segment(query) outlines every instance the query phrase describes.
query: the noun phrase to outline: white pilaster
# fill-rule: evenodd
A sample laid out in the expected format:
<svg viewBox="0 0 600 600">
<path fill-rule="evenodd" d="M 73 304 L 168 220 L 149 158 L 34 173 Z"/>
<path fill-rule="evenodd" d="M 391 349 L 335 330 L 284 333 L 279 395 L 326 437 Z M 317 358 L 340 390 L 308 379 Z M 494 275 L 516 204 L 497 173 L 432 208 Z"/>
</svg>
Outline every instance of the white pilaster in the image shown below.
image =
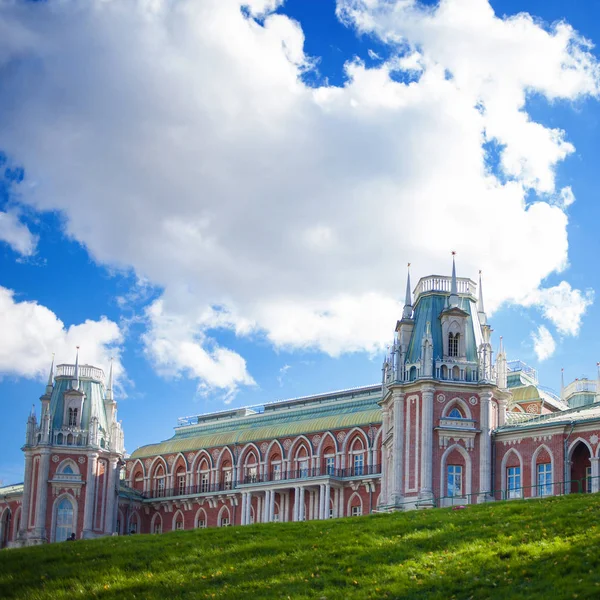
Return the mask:
<svg viewBox="0 0 600 600">
<path fill-rule="evenodd" d="M 432 477 L 433 455 L 433 401 L 434 387 L 425 387 L 422 391 L 422 419 L 421 438 L 422 442 L 421 455 L 421 486 L 419 494 L 421 500 L 433 500 L 433 484 Z"/>
<path fill-rule="evenodd" d="M 269 513 L 269 522 L 273 522 L 274 521 L 275 499 L 275 491 L 271 490 L 270 494 Z M 280 511 L 281 509 L 281 495 L 280 497 Z"/>
<path fill-rule="evenodd" d="M 330 499 L 331 491 L 330 484 L 329 482 L 324 485 L 325 490 L 324 507 L 324 519 L 329 519 L 330 511 Z"/>
<path fill-rule="evenodd" d="M 490 416 L 492 392 L 483 392 L 480 396 L 480 456 L 479 490 L 478 503 L 489 501 L 492 488 L 491 481 L 491 443 Z"/>
<path fill-rule="evenodd" d="M 25 457 L 24 486 L 21 513 L 21 519 L 19 535 L 23 534 L 27 531 L 30 520 L 31 494 L 32 484 L 31 480 L 32 476 L 32 466 L 33 460 L 31 454 L 27 453 Z"/>
<path fill-rule="evenodd" d="M 404 441 L 402 433 L 404 429 L 404 405 L 405 395 L 395 390 L 392 398 L 393 406 L 393 419 L 394 423 L 393 440 L 393 482 L 392 503 L 397 504 L 401 504 L 403 500 L 403 484 L 404 476 L 403 472 L 404 462 Z"/>
<path fill-rule="evenodd" d="M 104 533 L 110 535 L 115 531 L 114 526 L 115 504 L 118 498 L 117 491 L 115 486 L 116 480 L 117 464 L 118 460 L 115 456 L 109 459 L 109 468 L 107 485 L 106 504 L 105 510 L 106 510 Z"/>
<path fill-rule="evenodd" d="M 96 470 L 98 455 L 96 453 L 88 455 L 88 465 L 85 489 L 85 500 L 84 513 L 83 536 L 84 538 L 92 536 L 92 531 L 94 511 L 94 501 L 96 482 Z"/>
<path fill-rule="evenodd" d="M 50 454 L 49 448 L 43 448 L 40 453 L 40 460 L 39 465 L 38 480 L 36 488 L 37 498 L 35 518 L 34 537 L 38 539 L 46 539 L 46 513 L 48 490 L 48 485 Z"/>
<path fill-rule="evenodd" d="M 600 463 L 599 465 L 600 459 L 598 458 L 591 458 L 591 474 L 592 478 L 591 483 L 591 491 L 596 492 L 600 491 Z"/>
</svg>

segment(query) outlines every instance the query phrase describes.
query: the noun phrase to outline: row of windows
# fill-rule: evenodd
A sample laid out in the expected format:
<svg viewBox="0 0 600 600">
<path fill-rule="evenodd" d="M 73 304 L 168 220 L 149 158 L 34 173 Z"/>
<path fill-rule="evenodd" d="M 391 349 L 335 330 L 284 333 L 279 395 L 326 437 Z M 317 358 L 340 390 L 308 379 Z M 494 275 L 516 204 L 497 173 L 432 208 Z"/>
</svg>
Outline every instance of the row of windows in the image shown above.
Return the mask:
<svg viewBox="0 0 600 600">
<path fill-rule="evenodd" d="M 463 496 L 463 466 L 459 465 L 448 465 L 446 481 L 447 483 L 447 495 L 451 497 Z M 552 468 L 551 463 L 543 463 L 537 465 L 537 491 L 536 495 L 541 496 L 553 495 Z M 506 484 L 507 496 L 509 499 L 520 498 L 522 489 L 521 480 L 521 470 L 520 466 L 515 466 L 506 468 Z M 591 467 L 586 467 L 585 492 L 591 492 Z"/>
</svg>

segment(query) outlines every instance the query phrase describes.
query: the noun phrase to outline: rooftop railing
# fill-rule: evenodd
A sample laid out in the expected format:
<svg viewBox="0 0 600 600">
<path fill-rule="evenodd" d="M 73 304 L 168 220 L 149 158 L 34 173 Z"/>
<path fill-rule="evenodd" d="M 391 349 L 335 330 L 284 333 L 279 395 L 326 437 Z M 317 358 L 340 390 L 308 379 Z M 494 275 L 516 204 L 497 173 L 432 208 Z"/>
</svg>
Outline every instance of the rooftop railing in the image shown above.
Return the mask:
<svg viewBox="0 0 600 600">
<path fill-rule="evenodd" d="M 567 398 L 571 395 L 577 393 L 585 392 L 590 393 L 596 393 L 597 389 L 597 381 L 588 379 L 579 379 L 574 381 L 565 387 L 564 394 L 565 398 Z"/>
<path fill-rule="evenodd" d="M 433 275 L 420 279 L 414 291 L 415 300 L 420 295 L 424 293 L 437 291 L 441 292 L 450 293 L 451 289 L 452 278 L 447 276 L 441 276 Z M 476 293 L 476 286 L 475 282 L 468 278 L 457 278 L 457 294 L 466 294 L 475 297 Z"/>
<path fill-rule="evenodd" d="M 86 378 L 104 381 L 105 377 L 104 371 L 102 369 L 89 365 L 79 365 L 79 378 Z M 75 365 L 67 364 L 61 364 L 56 367 L 56 377 L 75 377 Z"/>
</svg>

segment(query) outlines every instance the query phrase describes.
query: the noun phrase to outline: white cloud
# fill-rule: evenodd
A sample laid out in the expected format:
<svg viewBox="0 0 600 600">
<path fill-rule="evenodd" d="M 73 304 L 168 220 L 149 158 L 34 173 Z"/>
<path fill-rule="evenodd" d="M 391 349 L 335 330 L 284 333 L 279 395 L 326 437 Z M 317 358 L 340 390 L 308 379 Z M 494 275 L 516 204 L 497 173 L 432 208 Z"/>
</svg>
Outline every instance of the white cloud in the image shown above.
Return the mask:
<svg viewBox="0 0 600 600">
<path fill-rule="evenodd" d="M 134 268 L 139 277 L 166 291 L 149 312 L 150 327 L 144 340 L 150 357 L 166 372 L 197 377 L 210 386 L 230 390 L 252 381 L 241 356 L 213 344 L 208 330 L 225 326 L 240 335 L 261 331 L 276 347 L 320 349 L 331 354 L 383 348 L 390 337 L 404 292 L 404 264 L 410 259 L 417 273 L 449 272 L 449 250 L 457 249 L 460 276 L 484 270 L 487 309 L 531 297 L 547 275 L 567 267 L 567 203 L 555 203 L 555 166 L 574 150 L 565 133 L 536 123 L 526 111 L 526 94 L 571 100 L 598 94 L 598 65 L 584 40 L 565 23 L 546 28 L 526 15 L 500 20 L 485 0 L 444 0 L 436 9 L 411 2 L 339 1 L 338 13 L 361 32 L 371 32 L 390 45 L 392 57 L 372 69 L 355 60 L 346 65 L 348 80 L 343 87 L 303 85 L 301 77 L 313 60 L 304 54 L 302 26 L 284 15 L 269 13 L 280 2 L 260 0 L 250 3 L 260 22 L 244 17 L 237 0 L 178 1 L 65 0 L 59 3 L 0 3 L 0 62 L 14 65 L 0 73 L 0 146 L 25 167 L 30 184 L 22 200 L 39 209 L 64 211 L 68 233 L 85 245 L 96 260 L 114 267 Z M 491 140 L 499 147 L 503 178 L 491 173 L 485 143 Z M 397 69 L 408 71 L 410 83 L 398 82 Z M 525 203 L 531 189 L 535 201 Z"/>
<path fill-rule="evenodd" d="M 16 301 L 12 290 L 0 286 L 0 330 L 2 334 L 2 342 L 0 346 L 0 374 L 21 376 L 31 378 L 43 378 L 48 376 L 52 352 L 56 354 L 55 363 L 74 363 L 76 346 L 80 346 L 80 364 L 90 364 L 104 368 L 106 373 L 111 356 L 115 358 L 115 376 L 123 372 L 119 359 L 119 346 L 123 340 L 118 325 L 104 317 L 97 321 L 88 320 L 83 323 L 66 327 L 62 321 L 48 308 L 32 301 Z"/>
<path fill-rule="evenodd" d="M 556 348 L 556 344 L 551 334 L 547 328 L 543 325 L 538 328 L 537 332 L 532 332 L 531 337 L 534 344 L 534 350 L 539 361 L 543 361 L 552 356 Z"/>
<path fill-rule="evenodd" d="M 0 211 L 0 240 L 6 243 L 16 252 L 22 256 L 26 257 L 31 256 L 35 253 L 37 242 L 37 237 L 32 234 L 26 225 L 21 222 L 17 214 L 11 211 L 5 212 Z"/>
<path fill-rule="evenodd" d="M 536 306 L 540 308 L 547 319 L 554 323 L 559 333 L 567 335 L 577 335 L 581 326 L 582 319 L 587 309 L 594 301 L 594 293 L 591 289 L 583 293 L 577 289 L 573 289 L 568 282 L 562 281 L 559 285 L 549 288 L 541 288 L 530 293 L 521 303 L 526 306 Z"/>
<path fill-rule="evenodd" d="M 163 301 L 158 299 L 148 308 L 147 315 L 150 325 L 148 332 L 143 337 L 146 353 L 163 375 L 174 377 L 184 374 L 202 380 L 198 391 L 205 393 L 216 391 L 224 391 L 224 400 L 228 404 L 235 395 L 239 385 L 255 385 L 254 381 L 247 371 L 246 362 L 239 354 L 213 344 L 213 348 L 208 348 L 210 341 L 204 332 L 207 316 L 200 318 L 196 324 L 190 325 L 190 321 L 176 314 L 169 314 L 165 311 Z"/>
</svg>

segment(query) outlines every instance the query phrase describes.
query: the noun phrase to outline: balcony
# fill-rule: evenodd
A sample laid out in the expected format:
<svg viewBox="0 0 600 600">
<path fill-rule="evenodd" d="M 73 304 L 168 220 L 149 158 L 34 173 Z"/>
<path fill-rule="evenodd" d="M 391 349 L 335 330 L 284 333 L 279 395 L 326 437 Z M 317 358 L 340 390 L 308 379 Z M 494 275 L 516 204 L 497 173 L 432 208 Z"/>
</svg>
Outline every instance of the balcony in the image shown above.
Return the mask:
<svg viewBox="0 0 600 600">
<path fill-rule="evenodd" d="M 361 467 L 351 467 L 343 469 L 322 469 L 318 468 L 294 470 L 283 472 L 273 471 L 260 475 L 245 476 L 241 482 L 234 484 L 227 482 L 216 484 L 202 484 L 173 488 L 153 490 L 141 494 L 146 499 L 168 499 L 176 497 L 191 496 L 206 494 L 230 492 L 241 486 L 282 482 L 290 482 L 325 477 L 337 479 L 350 479 L 368 477 L 381 474 L 381 464 Z"/>
<path fill-rule="evenodd" d="M 431 275 L 433 276 L 424 277 L 420 279 L 414 291 L 415 302 L 419 295 L 429 292 L 436 292 L 451 293 L 452 278 L 448 276 L 443 276 Z M 476 286 L 475 282 L 468 278 L 457 278 L 457 293 L 476 297 Z"/>
</svg>

